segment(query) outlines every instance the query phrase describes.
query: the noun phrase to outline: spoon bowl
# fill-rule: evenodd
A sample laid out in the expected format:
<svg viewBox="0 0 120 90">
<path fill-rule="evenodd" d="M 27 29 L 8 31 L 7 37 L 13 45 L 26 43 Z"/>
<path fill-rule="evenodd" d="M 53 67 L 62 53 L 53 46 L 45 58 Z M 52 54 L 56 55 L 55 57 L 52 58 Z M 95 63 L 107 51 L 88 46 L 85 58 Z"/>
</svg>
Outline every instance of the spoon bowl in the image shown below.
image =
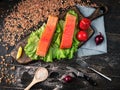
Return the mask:
<svg viewBox="0 0 120 90">
<path fill-rule="evenodd" d="M 48 77 L 48 70 L 47 69 L 43 67 L 39 67 L 36 71 L 34 77 L 32 81 L 24 90 L 28 90 L 35 84 L 39 82 L 41 82 L 47 79 Z"/>
</svg>

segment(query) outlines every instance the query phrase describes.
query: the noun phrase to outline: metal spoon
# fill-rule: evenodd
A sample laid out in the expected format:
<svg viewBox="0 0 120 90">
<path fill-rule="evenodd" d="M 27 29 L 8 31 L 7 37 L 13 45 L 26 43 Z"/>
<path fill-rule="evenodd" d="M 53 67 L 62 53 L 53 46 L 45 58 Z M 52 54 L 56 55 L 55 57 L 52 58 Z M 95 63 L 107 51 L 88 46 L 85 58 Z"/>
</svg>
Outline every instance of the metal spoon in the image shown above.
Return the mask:
<svg viewBox="0 0 120 90">
<path fill-rule="evenodd" d="M 98 74 L 106 79 L 110 81 L 112 81 L 112 79 L 105 75 L 101 73 L 93 68 L 86 62 L 82 60 L 78 59 L 77 58 L 77 62 L 81 67 L 90 69 L 91 70 Z"/>
<path fill-rule="evenodd" d="M 35 84 L 39 82 L 41 82 L 47 79 L 48 75 L 48 70 L 47 69 L 43 67 L 39 67 L 35 73 L 34 77 L 32 81 L 24 90 L 28 90 Z"/>
</svg>

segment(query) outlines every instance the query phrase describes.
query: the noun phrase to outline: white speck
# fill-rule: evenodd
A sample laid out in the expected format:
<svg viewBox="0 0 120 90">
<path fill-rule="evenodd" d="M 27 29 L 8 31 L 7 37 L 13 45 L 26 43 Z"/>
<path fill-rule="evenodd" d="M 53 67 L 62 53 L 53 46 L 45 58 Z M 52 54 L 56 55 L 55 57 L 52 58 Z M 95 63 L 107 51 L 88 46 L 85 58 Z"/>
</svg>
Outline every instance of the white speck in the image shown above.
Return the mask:
<svg viewBox="0 0 120 90">
<path fill-rule="evenodd" d="M 64 86 L 62 85 L 56 85 L 56 87 L 52 90 L 59 90 Z"/>
</svg>

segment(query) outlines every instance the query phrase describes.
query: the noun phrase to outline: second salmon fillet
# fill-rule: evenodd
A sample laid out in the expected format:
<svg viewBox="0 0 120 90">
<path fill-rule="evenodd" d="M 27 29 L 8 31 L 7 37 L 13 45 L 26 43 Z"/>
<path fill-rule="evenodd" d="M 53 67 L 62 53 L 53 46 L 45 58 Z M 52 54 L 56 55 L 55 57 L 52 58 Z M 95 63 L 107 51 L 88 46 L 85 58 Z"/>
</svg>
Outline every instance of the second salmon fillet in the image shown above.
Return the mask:
<svg viewBox="0 0 120 90">
<path fill-rule="evenodd" d="M 76 16 L 74 16 L 68 13 L 66 16 L 66 18 L 63 32 L 62 37 L 60 48 L 62 49 L 71 48 L 72 45 L 74 32 L 76 23 Z"/>
</svg>

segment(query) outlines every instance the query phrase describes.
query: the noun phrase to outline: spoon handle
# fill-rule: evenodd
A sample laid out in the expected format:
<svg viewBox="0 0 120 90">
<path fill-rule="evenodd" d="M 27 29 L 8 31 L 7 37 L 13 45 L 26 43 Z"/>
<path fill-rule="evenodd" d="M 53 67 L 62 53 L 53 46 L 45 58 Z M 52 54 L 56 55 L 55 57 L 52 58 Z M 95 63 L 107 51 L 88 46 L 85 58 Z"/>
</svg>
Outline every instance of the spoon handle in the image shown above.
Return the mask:
<svg viewBox="0 0 120 90">
<path fill-rule="evenodd" d="M 23 90 L 29 90 L 36 82 L 34 80 Z"/>
<path fill-rule="evenodd" d="M 99 72 L 93 68 L 91 67 L 89 67 L 87 68 L 95 72 L 101 76 L 105 78 L 110 81 L 112 81 L 112 79 L 103 74 Z"/>
</svg>

